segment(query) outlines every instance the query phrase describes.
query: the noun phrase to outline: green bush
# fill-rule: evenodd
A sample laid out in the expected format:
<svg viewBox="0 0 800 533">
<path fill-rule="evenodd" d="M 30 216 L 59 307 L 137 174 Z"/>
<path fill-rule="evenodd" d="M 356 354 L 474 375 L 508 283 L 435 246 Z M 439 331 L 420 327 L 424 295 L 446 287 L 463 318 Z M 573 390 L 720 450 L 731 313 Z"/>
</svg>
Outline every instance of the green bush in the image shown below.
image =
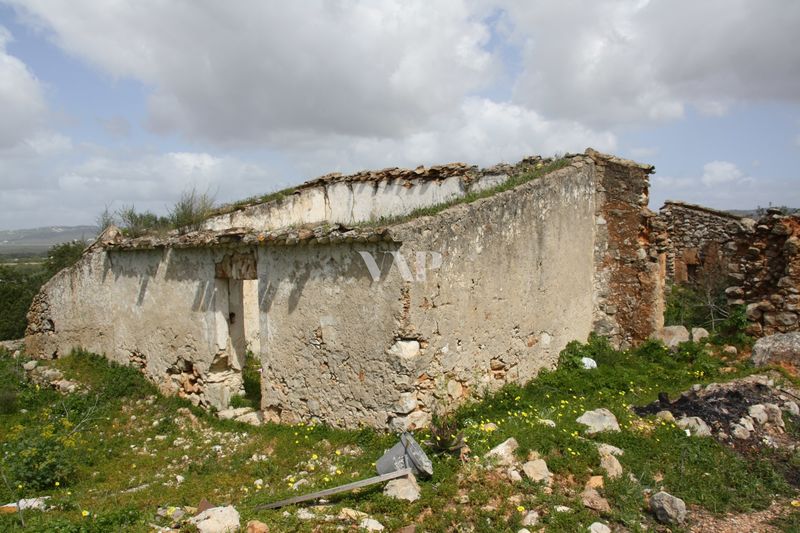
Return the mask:
<svg viewBox="0 0 800 533">
<path fill-rule="evenodd" d="M 169 219 L 172 226 L 182 232 L 193 231 L 198 230 L 205 219 L 207 219 L 214 209 L 214 198 L 207 193 L 198 193 L 194 188 L 181 194 L 181 197 L 171 210 L 169 214 Z"/>
<path fill-rule="evenodd" d="M 50 248 L 46 259 L 44 265 L 45 274 L 48 279 L 63 269 L 74 265 L 80 258 L 88 243 L 84 240 L 78 240 L 70 242 L 56 245 Z"/>
<path fill-rule="evenodd" d="M 40 271 L 29 272 L 17 267 L 0 266 L 0 340 L 15 339 L 23 337 L 27 323 L 26 315 L 34 296 L 46 279 L 45 275 Z"/>
</svg>

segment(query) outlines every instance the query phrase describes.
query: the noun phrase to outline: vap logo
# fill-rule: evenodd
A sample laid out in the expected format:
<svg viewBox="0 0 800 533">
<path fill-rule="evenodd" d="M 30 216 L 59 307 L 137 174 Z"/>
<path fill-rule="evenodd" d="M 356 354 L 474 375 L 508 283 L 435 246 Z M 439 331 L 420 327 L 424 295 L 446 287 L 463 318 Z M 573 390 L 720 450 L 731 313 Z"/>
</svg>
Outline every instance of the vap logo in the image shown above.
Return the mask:
<svg viewBox="0 0 800 533">
<path fill-rule="evenodd" d="M 435 251 L 417 251 L 414 255 L 414 272 L 413 274 L 408 262 L 399 251 L 376 252 L 383 255 L 381 264 L 387 255 L 389 255 L 397 268 L 403 280 L 410 282 L 423 282 L 427 280 L 427 272 L 430 270 L 436 270 L 440 268 L 442 264 L 442 253 Z M 358 253 L 362 258 L 374 282 L 380 281 L 381 275 L 381 270 L 375 257 L 372 252 L 366 251 L 359 251 Z"/>
</svg>

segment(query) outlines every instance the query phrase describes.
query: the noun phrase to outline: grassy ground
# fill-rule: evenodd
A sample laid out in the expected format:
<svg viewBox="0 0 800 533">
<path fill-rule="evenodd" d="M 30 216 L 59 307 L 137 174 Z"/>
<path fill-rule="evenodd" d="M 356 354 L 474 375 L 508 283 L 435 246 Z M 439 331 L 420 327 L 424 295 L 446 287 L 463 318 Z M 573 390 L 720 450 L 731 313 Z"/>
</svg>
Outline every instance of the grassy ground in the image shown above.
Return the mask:
<svg viewBox="0 0 800 533">
<path fill-rule="evenodd" d="M 767 456 L 747 462 L 712 439 L 688 437 L 673 425 L 636 417 L 627 406 L 652 402 L 660 390 L 675 394 L 696 383 L 726 380 L 752 371 L 744 365 L 721 360 L 688 343 L 674 355 L 655 343 L 631 352 L 617 352 L 595 338 L 585 345 L 573 345 L 561 355 L 564 363 L 558 371 L 545 373 L 524 387 L 508 387 L 478 403 L 461 407 L 455 418 L 475 458 L 512 435 L 520 442 L 519 458 L 537 450 L 556 476 L 552 492 L 527 480 L 512 485 L 499 470 L 486 469 L 481 460 L 434 455 L 434 477 L 421 481 L 422 499 L 411 504 L 386 498 L 378 486 L 332 499 L 327 508 L 314 508 L 317 515 L 337 515 L 342 506 L 359 510 L 380 521 L 390 531 L 415 522 L 419 531 L 517 531 L 526 510 L 537 510 L 547 531 L 579 531 L 598 520 L 634 532 L 656 527 L 645 507 L 645 491 L 662 489 L 716 513 L 765 509 L 775 497 L 794 493 Z M 167 524 L 156 514 L 159 507 L 197 506 L 202 497 L 218 505 L 234 504 L 243 520 L 258 519 L 270 525 L 273 531 L 328 531 L 341 524 L 355 529 L 355 522 L 299 521 L 294 507 L 258 512 L 259 504 L 376 475 L 373 464 L 397 438 L 374 430 L 340 431 L 317 425 L 252 427 L 215 418 L 178 399 L 161 397 L 135 370 L 109 365 L 104 359 L 80 352 L 50 363 L 85 385 L 89 392 L 62 395 L 26 382 L 16 360 L 0 353 L 0 474 L 0 505 L 22 497 L 51 496 L 55 510 L 0 515 L 0 531 L 150 531 L 150 524 Z M 607 482 L 601 491 L 611 504 L 612 512 L 602 516 L 581 506 L 579 496 L 589 476 L 602 474 L 595 443 L 606 442 L 622 448 L 623 478 Z M 620 420 L 622 432 L 586 437 L 574 419 L 586 410 L 601 406 L 611 409 Z M 585 354 L 595 358 L 600 368 L 590 371 L 575 368 L 574 361 Z M 784 518 L 786 527 L 797 527 L 797 514 Z M 557 505 L 570 506 L 571 513 L 554 512 Z M 556 421 L 554 429 L 539 422 L 544 418 Z M 291 487 L 305 478 L 307 482 L 296 490 Z M 418 441 L 429 438 L 421 431 Z"/>
</svg>

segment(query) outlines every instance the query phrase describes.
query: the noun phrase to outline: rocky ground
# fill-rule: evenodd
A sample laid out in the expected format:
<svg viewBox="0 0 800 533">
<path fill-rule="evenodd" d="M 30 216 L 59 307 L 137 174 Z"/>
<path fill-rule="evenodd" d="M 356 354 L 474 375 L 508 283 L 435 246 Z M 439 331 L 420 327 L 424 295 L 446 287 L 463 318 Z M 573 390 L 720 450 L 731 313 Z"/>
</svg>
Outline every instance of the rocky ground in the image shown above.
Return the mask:
<svg viewBox="0 0 800 533">
<path fill-rule="evenodd" d="M 375 476 L 375 463 L 398 437 L 369 430 L 351 432 L 334 430 L 315 424 L 284 426 L 265 424 L 246 407 L 212 416 L 178 399 L 161 397 L 132 369 L 113 367 L 100 358 L 81 353 L 53 362 L 28 361 L 22 352 L 0 354 L 0 386 L 14 393 L 0 397 L 0 448 L 2 459 L 0 530 L 19 531 L 419 531 L 791 531 L 800 525 L 798 490 L 800 430 L 797 383 L 787 366 L 756 368 L 749 363 L 749 351 L 704 341 L 666 347 L 652 343 L 630 352 L 616 352 L 598 339 L 566 349 L 559 371 L 544 374 L 525 387 L 511 387 L 457 412 L 447 431 L 415 433 L 433 463 L 433 477 L 406 478 L 317 501 L 271 510 L 258 509 L 262 504 Z"/>
</svg>

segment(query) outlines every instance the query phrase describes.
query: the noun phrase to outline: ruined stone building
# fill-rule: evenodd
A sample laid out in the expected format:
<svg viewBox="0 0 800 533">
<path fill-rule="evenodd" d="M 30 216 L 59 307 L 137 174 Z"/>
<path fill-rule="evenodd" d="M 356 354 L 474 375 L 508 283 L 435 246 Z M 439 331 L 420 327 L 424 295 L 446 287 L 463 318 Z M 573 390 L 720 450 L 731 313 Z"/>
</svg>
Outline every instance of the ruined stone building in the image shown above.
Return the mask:
<svg viewBox="0 0 800 533">
<path fill-rule="evenodd" d="M 127 239 L 114 228 L 107 229 L 74 266 L 59 273 L 42 288 L 30 309 L 26 345 L 29 354 L 47 358 L 61 356 L 80 346 L 117 362 L 139 366 L 166 393 L 183 395 L 196 404 L 222 409 L 242 390 L 242 369 L 248 349 L 260 359 L 262 370 L 262 408 L 265 419 L 288 422 L 316 419 L 342 428 L 363 425 L 396 429 L 423 426 L 434 412 L 510 382 L 526 382 L 542 368 L 552 368 L 565 345 L 597 331 L 623 347 L 645 340 L 661 327 L 667 241 L 654 238 L 664 221 L 648 210 L 648 177 L 653 168 L 590 151 L 555 162 L 533 158 L 485 169 L 460 164 L 321 177 L 269 202 L 241 207 L 209 219 L 202 231 Z"/>
<path fill-rule="evenodd" d="M 795 331 L 800 327 L 798 320 L 800 313 L 800 215 L 783 215 L 779 209 L 768 209 L 758 221 L 703 207 L 676 202 L 667 202 L 660 212 L 661 245 L 664 252 L 667 280 L 677 282 L 684 282 L 706 270 L 715 269 L 728 287 L 725 291 L 730 304 L 745 305 L 749 322 L 748 333 L 758 336 Z"/>
</svg>

